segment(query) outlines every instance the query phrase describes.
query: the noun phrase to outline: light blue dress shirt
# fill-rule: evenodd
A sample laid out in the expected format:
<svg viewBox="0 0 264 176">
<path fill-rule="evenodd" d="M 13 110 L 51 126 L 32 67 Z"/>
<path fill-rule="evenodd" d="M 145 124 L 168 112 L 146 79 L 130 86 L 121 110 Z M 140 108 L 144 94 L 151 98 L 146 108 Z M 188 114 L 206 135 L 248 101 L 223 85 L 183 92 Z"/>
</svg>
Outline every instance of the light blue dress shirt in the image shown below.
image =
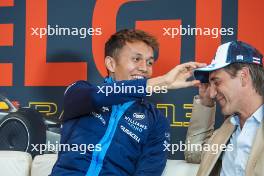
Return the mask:
<svg viewBox="0 0 264 176">
<path fill-rule="evenodd" d="M 233 144 L 233 150 L 231 151 L 225 151 L 222 158 L 222 167 L 221 171 L 220 176 L 244 176 L 247 162 L 253 143 L 257 130 L 260 126 L 263 119 L 264 111 L 264 105 L 263 105 L 256 110 L 251 117 L 247 119 L 242 129 L 241 131 L 241 129 L 239 121 L 239 117 L 235 115 L 230 119 L 231 123 L 236 126 L 236 130 L 233 133 L 230 139 L 229 144 Z"/>
</svg>

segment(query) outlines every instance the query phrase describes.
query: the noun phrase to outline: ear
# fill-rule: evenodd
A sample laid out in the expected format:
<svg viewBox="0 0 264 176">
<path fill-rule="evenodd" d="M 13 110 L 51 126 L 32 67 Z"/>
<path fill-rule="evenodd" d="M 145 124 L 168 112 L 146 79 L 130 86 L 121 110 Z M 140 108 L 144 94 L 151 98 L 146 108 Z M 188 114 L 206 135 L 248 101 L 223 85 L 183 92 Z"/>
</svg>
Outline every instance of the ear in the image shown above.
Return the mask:
<svg viewBox="0 0 264 176">
<path fill-rule="evenodd" d="M 105 59 L 105 65 L 107 69 L 109 72 L 110 73 L 114 73 L 115 72 L 116 64 L 116 63 L 115 59 L 110 56 L 106 56 Z"/>
<path fill-rule="evenodd" d="M 240 71 L 240 77 L 242 85 L 242 86 L 246 86 L 249 82 L 250 83 L 251 80 L 249 68 L 245 67 L 243 67 Z"/>
</svg>

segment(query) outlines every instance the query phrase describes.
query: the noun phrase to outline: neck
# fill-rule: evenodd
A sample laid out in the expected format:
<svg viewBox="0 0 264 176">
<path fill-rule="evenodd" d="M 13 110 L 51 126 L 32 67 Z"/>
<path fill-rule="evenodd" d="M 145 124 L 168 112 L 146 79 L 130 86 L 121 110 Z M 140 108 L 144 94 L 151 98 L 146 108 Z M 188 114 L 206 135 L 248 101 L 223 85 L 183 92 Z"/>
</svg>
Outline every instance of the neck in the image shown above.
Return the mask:
<svg viewBox="0 0 264 176">
<path fill-rule="evenodd" d="M 243 126 L 247 119 L 252 116 L 252 115 L 263 103 L 263 97 L 257 94 L 251 96 L 249 96 L 246 98 L 244 102 L 240 102 L 242 103 L 241 109 L 240 107 L 240 112 L 238 112 L 239 117 L 240 121 L 240 125 L 242 129 L 243 127 Z"/>
<path fill-rule="evenodd" d="M 110 73 L 109 72 L 108 77 L 110 77 L 114 80 L 116 80 L 115 77 L 116 76 L 112 73 Z"/>
</svg>

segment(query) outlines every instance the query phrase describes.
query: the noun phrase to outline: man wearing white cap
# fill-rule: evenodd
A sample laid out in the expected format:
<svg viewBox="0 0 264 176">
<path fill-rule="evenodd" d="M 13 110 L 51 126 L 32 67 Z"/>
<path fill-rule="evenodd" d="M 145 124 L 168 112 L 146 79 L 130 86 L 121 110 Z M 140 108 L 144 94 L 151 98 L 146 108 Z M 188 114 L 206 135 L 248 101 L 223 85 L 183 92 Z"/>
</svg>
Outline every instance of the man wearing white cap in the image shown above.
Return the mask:
<svg viewBox="0 0 264 176">
<path fill-rule="evenodd" d="M 203 68 L 194 70 L 194 77 L 203 83 L 199 86 L 199 96 L 195 97 L 194 102 L 194 106 L 190 123 L 187 134 L 186 143 L 191 144 L 200 144 L 207 147 L 200 151 L 189 148 L 185 153 L 185 158 L 187 162 L 200 163 L 200 167 L 196 176 L 207 176 L 211 175 L 230 176 L 257 176 L 264 175 L 264 107 L 263 103 L 264 91 L 264 72 L 262 60 L 263 56 L 253 47 L 241 41 L 232 41 L 224 44 L 218 47 L 216 55 L 211 64 Z M 215 99 L 221 107 L 222 114 L 225 116 L 225 121 L 219 129 L 214 131 L 215 113 Z"/>
</svg>

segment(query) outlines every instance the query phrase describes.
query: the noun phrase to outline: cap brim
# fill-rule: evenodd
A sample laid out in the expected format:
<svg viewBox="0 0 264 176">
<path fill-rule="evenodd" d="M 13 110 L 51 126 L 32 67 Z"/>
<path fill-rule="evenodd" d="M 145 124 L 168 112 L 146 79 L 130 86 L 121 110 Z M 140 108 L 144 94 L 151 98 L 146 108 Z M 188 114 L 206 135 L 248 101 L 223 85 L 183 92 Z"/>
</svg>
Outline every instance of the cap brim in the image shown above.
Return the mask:
<svg viewBox="0 0 264 176">
<path fill-rule="evenodd" d="M 194 76 L 196 80 L 200 80 L 201 83 L 208 83 L 209 81 L 209 73 L 211 72 L 222 68 L 225 67 L 231 63 L 226 63 L 224 64 L 219 65 L 211 64 L 205 67 L 196 69 L 194 71 Z"/>
</svg>

